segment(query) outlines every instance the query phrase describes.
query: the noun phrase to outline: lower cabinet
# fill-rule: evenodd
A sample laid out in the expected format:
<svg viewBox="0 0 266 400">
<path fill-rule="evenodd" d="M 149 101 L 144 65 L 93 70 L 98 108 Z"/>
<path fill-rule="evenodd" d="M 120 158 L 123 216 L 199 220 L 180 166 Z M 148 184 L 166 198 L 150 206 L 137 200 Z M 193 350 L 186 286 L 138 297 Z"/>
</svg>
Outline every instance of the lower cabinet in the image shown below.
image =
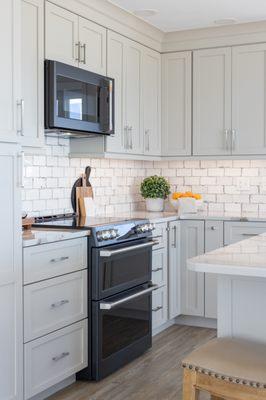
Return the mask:
<svg viewBox="0 0 266 400">
<path fill-rule="evenodd" d="M 168 262 L 169 270 L 168 272 L 169 276 L 169 318 L 172 319 L 181 314 L 181 288 L 180 251 L 181 247 L 180 246 L 180 229 L 181 225 L 180 221 L 174 221 L 169 223 L 169 237 L 168 246 L 169 264 Z"/>
<path fill-rule="evenodd" d="M 242 240 L 250 238 L 259 234 L 264 233 L 266 232 L 266 223 L 264 222 L 225 222 L 224 225 L 224 244 L 227 245 L 235 243 Z"/>
<path fill-rule="evenodd" d="M 194 220 L 185 220 L 181 222 L 180 256 L 181 274 L 181 313 L 185 315 L 198 316 L 204 316 L 204 273 L 198 273 L 188 270 L 187 265 L 187 259 L 204 253 L 204 221 Z"/>
<path fill-rule="evenodd" d="M 87 347 L 88 339 L 88 333 L 87 320 L 83 320 L 75 324 L 28 343 L 24 347 L 25 399 L 28 399 L 81 370 L 87 366 L 88 360 L 88 351 Z"/>
<path fill-rule="evenodd" d="M 168 321 L 168 303 L 167 288 L 168 287 L 164 286 L 159 288 L 153 292 L 152 301 L 152 329 L 154 330 L 158 328 Z"/>
</svg>

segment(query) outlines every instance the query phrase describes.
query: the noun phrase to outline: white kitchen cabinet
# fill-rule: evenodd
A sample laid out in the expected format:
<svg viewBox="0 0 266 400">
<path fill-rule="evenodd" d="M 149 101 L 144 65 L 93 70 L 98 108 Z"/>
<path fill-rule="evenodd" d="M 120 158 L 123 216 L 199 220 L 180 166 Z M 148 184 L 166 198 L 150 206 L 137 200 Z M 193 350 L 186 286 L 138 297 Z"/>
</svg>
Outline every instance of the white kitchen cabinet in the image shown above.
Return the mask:
<svg viewBox="0 0 266 400">
<path fill-rule="evenodd" d="M 205 273 L 205 317 L 210 318 L 217 318 L 217 275 L 208 273 Z M 224 242 L 223 227 L 223 221 L 205 221 L 205 252 L 209 252 L 218 248 L 223 247 Z"/>
<path fill-rule="evenodd" d="M 153 291 L 152 298 L 152 327 L 153 331 L 158 328 L 159 328 L 168 321 L 168 304 L 167 287 L 161 287 Z"/>
<path fill-rule="evenodd" d="M 181 236 L 180 227 L 181 226 L 179 221 L 169 222 L 169 227 L 168 250 L 168 263 L 169 269 L 168 273 L 169 309 L 169 320 L 181 314 L 181 289 L 182 291 L 181 282 L 181 261 L 180 257 L 181 245 L 180 240 Z"/>
<path fill-rule="evenodd" d="M 43 124 L 44 96 L 44 34 L 44 4 L 42 0 L 23 0 L 21 5 L 22 9 L 22 33 L 21 37 L 22 51 L 22 57 L 21 61 L 22 71 L 22 97 L 24 102 L 23 125 L 23 130 L 21 133 L 21 140 L 22 146 L 33 147 L 42 147 L 44 144 L 44 122 Z"/>
<path fill-rule="evenodd" d="M 22 274 L 21 233 L 21 205 L 20 190 L 22 170 L 21 160 L 21 156 L 19 152 L 19 147 L 13 144 L 8 144 L 0 143 L 0 185 L 2 189 L 1 194 L 1 208 L 3 211 L 1 218 L 0 245 L 1 262 L 0 275 L 0 313 L 1 317 L 0 330 L 0 400 L 23 400 L 23 346 L 22 319 Z"/>
<path fill-rule="evenodd" d="M 144 155 L 161 155 L 161 55 L 157 52 L 145 48 L 143 51 L 143 59 L 142 66 L 143 70 L 142 77 L 143 109 L 142 111 L 143 119 L 143 129 L 142 136 L 144 139 Z"/>
<path fill-rule="evenodd" d="M 81 61 L 79 65 L 80 67 L 85 69 L 102 75 L 106 75 L 106 42 L 107 30 L 103 27 L 88 20 L 80 17 L 79 20 L 79 40 L 81 44 L 80 55 Z"/>
<path fill-rule="evenodd" d="M 78 21 L 79 17 L 75 14 L 49 2 L 46 2 L 45 7 L 45 58 L 48 59 L 62 62 L 74 66 L 78 66 L 79 60 L 79 53 L 80 49 L 79 44 L 79 30 Z"/>
<path fill-rule="evenodd" d="M 266 154 L 266 141 L 265 118 L 266 103 L 265 96 L 266 74 L 266 43 L 235 47 L 232 51 L 232 129 L 233 139 L 232 148 L 233 154 L 249 155 L 250 154 Z"/>
<path fill-rule="evenodd" d="M 194 220 L 185 220 L 181 222 L 181 238 L 180 242 L 181 272 L 181 313 L 185 315 L 198 316 L 204 316 L 204 273 L 198 273 L 188 270 L 187 265 L 187 259 L 204 253 L 204 221 Z"/>
<path fill-rule="evenodd" d="M 231 48 L 214 48 L 216 49 L 198 50 L 193 52 L 193 155 L 231 155 L 231 138 L 230 134 L 231 124 Z"/>
<path fill-rule="evenodd" d="M 1 55 L 0 72 L 1 80 L 0 103 L 0 141 L 7 142 L 17 142 L 21 128 L 22 102 L 21 104 L 20 68 L 21 64 L 20 53 L 20 30 L 21 4 L 21 0 L 2 0 L 0 4 L 0 41 Z"/>
<path fill-rule="evenodd" d="M 191 52 L 178 52 L 180 53 L 166 54 L 162 55 L 162 156 L 176 156 L 191 155 L 191 142 L 191 123 L 192 113 L 191 108 L 192 96 L 191 92 L 192 84 L 192 75 Z"/>
<path fill-rule="evenodd" d="M 167 262 L 167 245 L 166 247 L 161 249 L 153 250 L 152 255 L 152 282 L 160 286 L 167 286 L 167 281 L 168 281 L 167 277 L 168 273 Z"/>
<path fill-rule="evenodd" d="M 112 153 L 121 153 L 125 152 L 127 148 L 125 122 L 125 69 L 126 47 L 126 40 L 123 36 L 111 31 L 108 31 L 107 52 L 107 75 L 115 80 L 115 136 L 106 138 L 106 151 Z"/>
<path fill-rule="evenodd" d="M 46 59 L 54 60 L 85 69 L 97 73 L 104 75 L 106 74 L 106 34 L 107 30 L 103 27 L 51 3 L 46 2 L 45 27 L 45 44 L 46 42 L 45 55 Z"/>
<path fill-rule="evenodd" d="M 241 222 L 225 222 L 224 225 L 224 243 L 225 245 L 229 245 L 240 241 L 246 239 L 250 238 L 259 234 L 264 233 L 266 232 L 266 223 L 264 222 L 243 222 L 239 221 Z"/>
<path fill-rule="evenodd" d="M 142 98 L 142 46 L 135 42 L 128 39 L 127 43 L 125 72 L 125 117 L 127 149 L 127 153 L 138 154 L 142 154 L 143 152 L 142 126 L 141 121 L 143 105 Z"/>
</svg>

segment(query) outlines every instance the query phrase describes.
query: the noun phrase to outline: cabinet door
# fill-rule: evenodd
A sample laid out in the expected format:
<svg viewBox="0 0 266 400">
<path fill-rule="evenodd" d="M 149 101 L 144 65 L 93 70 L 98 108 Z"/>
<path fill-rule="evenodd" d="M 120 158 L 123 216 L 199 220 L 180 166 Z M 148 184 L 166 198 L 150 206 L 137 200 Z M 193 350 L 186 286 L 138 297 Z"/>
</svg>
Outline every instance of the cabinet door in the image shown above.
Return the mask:
<svg viewBox="0 0 266 400">
<path fill-rule="evenodd" d="M 260 222 L 225 222 L 224 225 L 224 243 L 225 245 L 229 245 L 252 237 L 266 232 L 266 223 Z"/>
<path fill-rule="evenodd" d="M 194 155 L 225 155 L 231 153 L 231 142 L 230 138 L 231 120 L 231 48 L 220 48 L 216 49 L 198 50 L 193 53 L 193 152 Z"/>
<path fill-rule="evenodd" d="M 44 39 L 43 35 L 44 29 L 43 23 L 44 17 L 44 8 L 42 0 L 22 0 L 22 34 L 21 38 L 22 44 L 22 97 L 24 101 L 23 129 L 21 141 L 23 146 L 28 146 L 35 147 L 42 146 L 44 142 L 43 110 L 44 106 L 43 101 L 44 92 L 43 83 L 44 70 L 43 66 L 44 52 Z"/>
<path fill-rule="evenodd" d="M 23 349 L 22 324 L 22 256 L 21 229 L 20 190 L 18 187 L 18 178 L 17 174 L 18 168 L 18 159 L 17 155 L 18 149 L 16 145 L 1 144 L 0 149 L 0 184 L 3 189 L 1 192 L 1 209 L 4 210 L 1 217 L 0 246 L 1 261 L 0 276 L 0 313 L 1 317 L 0 330 L 0 399 L 19 400 L 23 398 L 22 380 L 23 374 L 23 367 L 22 353 Z"/>
<path fill-rule="evenodd" d="M 80 55 L 80 60 L 79 67 L 102 75 L 106 75 L 106 40 L 107 30 L 103 27 L 88 20 L 80 17 L 79 20 L 79 40 L 81 44 Z"/>
<path fill-rule="evenodd" d="M 181 311 L 183 315 L 204 316 L 204 273 L 199 273 L 188 270 L 187 265 L 187 259 L 204 253 L 204 221 L 181 221 L 181 286 L 182 290 L 181 303 Z"/>
<path fill-rule="evenodd" d="M 216 274 L 205 273 L 205 317 L 210 318 L 217 318 L 217 278 Z M 218 248 L 223 247 L 223 221 L 205 221 L 205 252 L 209 252 Z"/>
<path fill-rule="evenodd" d="M 78 62 L 79 58 L 78 53 L 79 53 L 78 22 L 79 17 L 75 14 L 46 1 L 45 26 L 45 55 L 46 59 L 58 61 L 71 65 L 78 66 Z"/>
<path fill-rule="evenodd" d="M 266 148 L 265 112 L 266 104 L 265 96 L 266 74 L 266 44 L 258 44 L 254 45 L 240 46 L 232 49 L 232 112 L 233 154 L 241 154 L 245 155 L 254 154 L 266 154 Z"/>
<path fill-rule="evenodd" d="M 168 244 L 169 264 L 169 279 L 168 283 L 169 297 L 169 318 L 171 319 L 181 314 L 181 287 L 180 254 L 180 221 L 174 221 L 169 223 L 169 240 Z"/>
<path fill-rule="evenodd" d="M 107 75 L 115 80 L 115 136 L 106 138 L 106 152 L 125 152 L 127 141 L 126 143 L 125 116 L 125 62 L 126 44 L 126 40 L 123 36 L 108 30 L 107 49 Z"/>
<path fill-rule="evenodd" d="M 16 103 L 21 100 L 20 83 L 20 0 L 2 0 L 0 4 L 0 43 L 1 53 L 0 74 L 1 78 L 0 105 L 0 141 L 13 142 L 18 141 L 18 131 L 20 120 L 18 113 L 21 103 Z"/>
<path fill-rule="evenodd" d="M 141 123 L 141 115 L 142 105 L 141 101 L 142 97 L 142 84 L 141 86 L 142 78 L 142 46 L 137 43 L 127 39 L 126 60 L 126 92 L 125 97 L 127 129 L 126 129 L 128 144 L 127 148 L 129 153 L 138 154 L 143 154 L 143 145 Z"/>
<path fill-rule="evenodd" d="M 192 79 L 191 72 L 191 52 L 179 52 L 181 53 L 168 54 L 162 55 L 162 151 L 164 156 L 174 156 L 191 155 L 191 120 L 192 116 L 191 111 L 191 83 Z"/>
<path fill-rule="evenodd" d="M 143 49 L 143 72 L 142 76 L 143 104 L 142 112 L 143 118 L 143 127 L 144 149 L 144 154 L 149 155 L 160 155 L 161 151 L 161 55 L 154 51 L 147 49 Z"/>
</svg>

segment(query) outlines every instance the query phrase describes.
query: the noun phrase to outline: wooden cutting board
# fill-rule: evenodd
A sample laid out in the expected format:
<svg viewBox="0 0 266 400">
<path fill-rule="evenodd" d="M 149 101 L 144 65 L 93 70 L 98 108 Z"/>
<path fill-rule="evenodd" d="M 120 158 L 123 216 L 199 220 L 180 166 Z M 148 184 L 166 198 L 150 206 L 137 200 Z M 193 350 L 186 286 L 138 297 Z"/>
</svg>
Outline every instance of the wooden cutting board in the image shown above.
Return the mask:
<svg viewBox="0 0 266 400">
<path fill-rule="evenodd" d="M 81 178 L 82 180 L 82 186 L 80 187 L 76 187 L 76 209 L 78 213 L 78 215 L 82 216 L 86 216 L 86 209 L 85 205 L 84 198 L 89 198 L 87 197 L 93 198 L 93 191 L 91 186 L 87 186 L 86 184 L 87 180 L 86 178 L 86 174 L 82 174 Z"/>
</svg>

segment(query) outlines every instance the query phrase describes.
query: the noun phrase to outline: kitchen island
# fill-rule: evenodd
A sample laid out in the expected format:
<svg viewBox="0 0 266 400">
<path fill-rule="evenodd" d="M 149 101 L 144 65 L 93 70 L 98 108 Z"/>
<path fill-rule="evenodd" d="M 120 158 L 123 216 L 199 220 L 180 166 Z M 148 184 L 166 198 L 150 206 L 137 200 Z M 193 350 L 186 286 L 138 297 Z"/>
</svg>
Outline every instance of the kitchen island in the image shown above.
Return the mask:
<svg viewBox="0 0 266 400">
<path fill-rule="evenodd" d="M 187 263 L 188 269 L 195 272 L 202 272 L 206 273 L 217 274 L 218 280 L 218 337 L 238 337 L 250 339 L 266 343 L 266 320 L 265 316 L 266 304 L 266 233 L 265 233 L 210 252 L 193 258 L 189 259 Z"/>
</svg>

